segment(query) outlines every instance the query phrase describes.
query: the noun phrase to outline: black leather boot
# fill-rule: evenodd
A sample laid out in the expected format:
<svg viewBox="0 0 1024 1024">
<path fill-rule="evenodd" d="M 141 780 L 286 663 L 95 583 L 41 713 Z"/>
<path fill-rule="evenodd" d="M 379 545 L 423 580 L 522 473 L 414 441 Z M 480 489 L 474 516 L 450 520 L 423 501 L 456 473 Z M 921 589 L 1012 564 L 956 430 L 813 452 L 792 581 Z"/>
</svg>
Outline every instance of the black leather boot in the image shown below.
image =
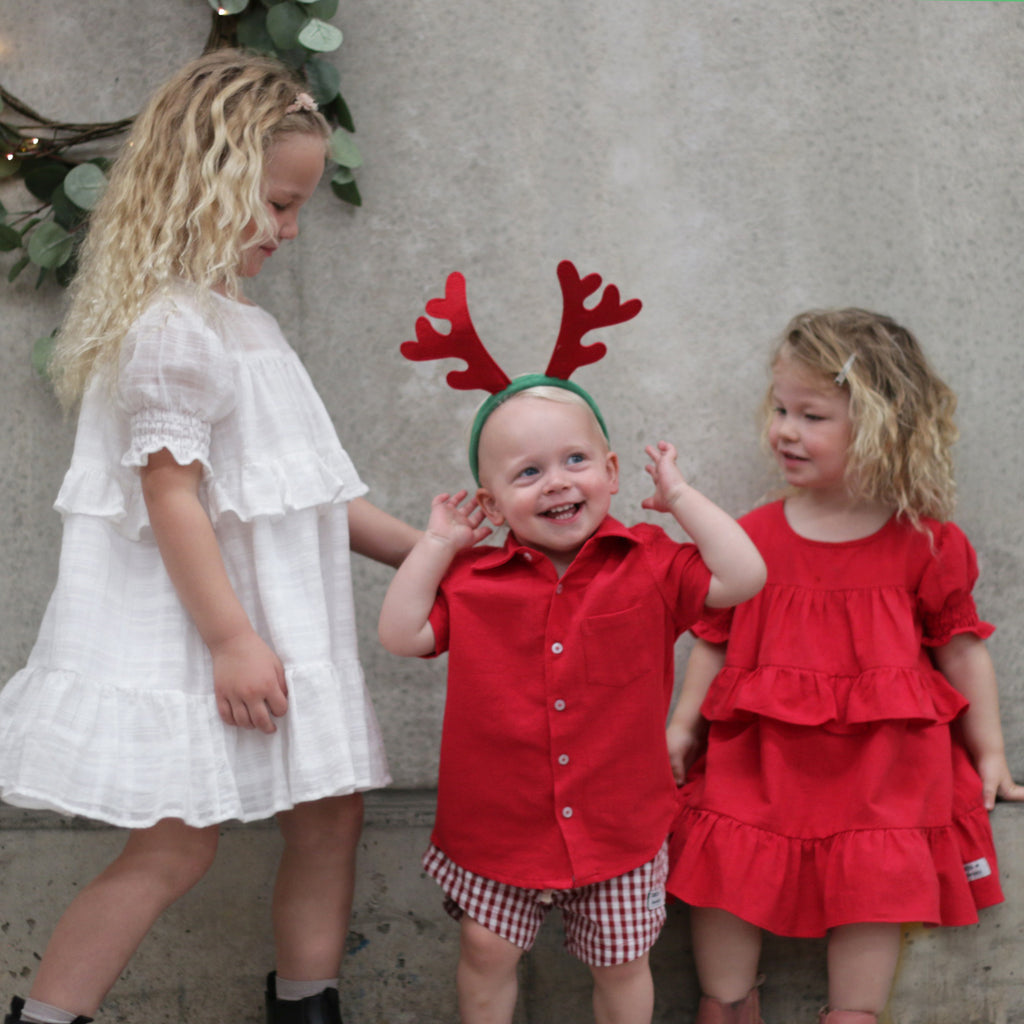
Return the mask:
<svg viewBox="0 0 1024 1024">
<path fill-rule="evenodd" d="M 340 1012 L 339 994 L 336 988 L 327 988 L 318 994 L 298 1000 L 279 1000 L 276 995 L 276 971 L 267 975 L 267 984 L 265 998 L 267 1024 L 343 1024 Z"/>
<path fill-rule="evenodd" d="M 13 997 L 9 1014 L 4 1017 L 4 1024 L 22 1024 L 21 1011 L 25 1005 L 25 1001 L 19 997 Z M 80 1015 L 74 1019 L 73 1024 L 92 1024 L 93 1018 L 86 1017 Z"/>
</svg>

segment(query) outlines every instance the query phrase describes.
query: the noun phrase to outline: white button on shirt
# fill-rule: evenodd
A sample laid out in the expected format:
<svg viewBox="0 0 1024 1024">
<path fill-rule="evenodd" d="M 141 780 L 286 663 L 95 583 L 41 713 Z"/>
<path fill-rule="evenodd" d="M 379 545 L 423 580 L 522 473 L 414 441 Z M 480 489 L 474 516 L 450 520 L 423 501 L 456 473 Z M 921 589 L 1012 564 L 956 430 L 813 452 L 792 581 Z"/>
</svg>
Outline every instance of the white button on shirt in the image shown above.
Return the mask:
<svg viewBox="0 0 1024 1024">
<path fill-rule="evenodd" d="M 551 647 L 551 651 L 555 654 L 559 654 L 564 650 L 563 645 L 559 642 L 554 642 Z"/>
</svg>

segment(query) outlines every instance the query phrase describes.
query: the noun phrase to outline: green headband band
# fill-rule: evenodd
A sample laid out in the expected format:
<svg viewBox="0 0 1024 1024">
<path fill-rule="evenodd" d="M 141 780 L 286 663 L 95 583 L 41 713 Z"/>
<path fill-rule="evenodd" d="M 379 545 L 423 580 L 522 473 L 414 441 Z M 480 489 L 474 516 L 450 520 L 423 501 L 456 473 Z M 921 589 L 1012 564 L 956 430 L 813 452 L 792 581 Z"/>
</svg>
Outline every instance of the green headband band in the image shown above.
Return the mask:
<svg viewBox="0 0 1024 1024">
<path fill-rule="evenodd" d="M 517 376 L 504 390 L 491 394 L 481 405 L 475 417 L 471 432 L 468 452 L 471 471 L 478 487 L 480 483 L 478 453 L 480 434 L 485 423 L 492 413 L 502 404 L 515 395 L 532 388 L 544 386 L 555 387 L 572 392 L 583 398 L 593 413 L 606 439 L 609 439 L 607 427 L 595 401 L 583 388 L 569 380 L 534 373 Z"/>
</svg>

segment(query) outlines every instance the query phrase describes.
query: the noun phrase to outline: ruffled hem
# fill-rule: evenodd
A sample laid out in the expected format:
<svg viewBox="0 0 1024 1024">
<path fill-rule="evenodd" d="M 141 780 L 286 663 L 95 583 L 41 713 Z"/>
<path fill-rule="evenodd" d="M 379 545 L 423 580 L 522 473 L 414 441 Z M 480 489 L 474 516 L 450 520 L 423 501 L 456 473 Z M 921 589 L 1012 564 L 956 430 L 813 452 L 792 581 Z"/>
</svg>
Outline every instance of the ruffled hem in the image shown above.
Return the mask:
<svg viewBox="0 0 1024 1024">
<path fill-rule="evenodd" d="M 723 909 L 769 932 L 792 937 L 819 937 L 840 925 L 874 922 L 887 923 L 921 922 L 928 925 L 959 926 L 977 923 L 977 909 L 1002 901 L 988 827 L 969 819 L 964 822 L 965 833 L 958 826 L 847 831 L 819 840 L 789 838 L 707 811 L 684 806 L 677 820 L 671 846 L 671 868 L 666 890 L 691 905 Z M 965 834 L 985 849 L 991 873 L 977 882 L 968 882 L 961 842 Z"/>
<path fill-rule="evenodd" d="M 188 413 L 148 407 L 133 414 L 131 421 L 131 442 L 128 450 L 121 459 L 121 465 L 126 468 L 138 468 L 147 464 L 150 455 L 163 449 L 167 449 L 179 465 L 188 465 L 196 461 L 201 462 L 208 473 L 210 469 L 208 456 L 210 447 L 211 427 L 210 423 Z"/>
<path fill-rule="evenodd" d="M 890 720 L 937 723 L 947 723 L 958 717 L 968 705 L 967 700 L 938 673 L 904 668 L 882 667 L 867 670 L 855 676 L 840 676 L 811 670 L 766 666 L 751 670 L 727 665 L 717 676 L 704 702 L 702 713 L 708 720 L 725 721 L 764 717 L 803 726 L 819 726 L 831 723 L 851 726 Z"/>
<path fill-rule="evenodd" d="M 322 456 L 312 452 L 301 453 L 269 463 L 245 466 L 231 476 L 212 477 L 206 457 L 161 442 L 149 451 L 136 453 L 144 464 L 146 455 L 167 446 L 178 463 L 184 465 L 199 460 L 206 471 L 206 492 L 209 515 L 215 526 L 221 517 L 229 512 L 245 523 L 261 517 L 279 519 L 290 512 L 345 503 L 365 494 L 369 490 L 359 478 L 347 457 L 342 454 Z M 138 474 L 128 469 L 122 477 L 104 468 L 74 463 L 65 477 L 54 506 L 61 515 L 81 514 L 107 520 L 126 538 L 137 541 L 150 524 Z"/>
<path fill-rule="evenodd" d="M 970 607 L 958 609 L 955 614 L 951 614 L 943 618 L 941 622 L 931 625 L 932 632 L 923 636 L 922 642 L 925 647 L 938 647 L 947 644 L 957 635 L 972 634 L 984 641 L 994 634 L 996 627 L 988 622 L 979 619 L 972 600 Z"/>
<path fill-rule="evenodd" d="M 288 669 L 289 709 L 273 735 L 223 725 L 212 697 L 167 690 L 136 691 L 85 679 L 73 672 L 30 667 L 17 674 L 0 693 L 0 798 L 13 805 L 80 815 L 120 827 L 143 828 L 171 816 L 198 828 L 229 820 L 256 821 L 303 802 L 382 787 L 390 782 L 379 729 L 357 665 L 315 664 Z"/>
<path fill-rule="evenodd" d="M 73 464 L 65 476 L 53 508 L 62 515 L 83 514 L 109 521 L 117 531 L 132 540 L 138 540 L 143 529 L 149 526 L 148 513 L 137 478 L 127 481 L 102 468 Z"/>
<path fill-rule="evenodd" d="M 244 522 L 263 516 L 277 517 L 291 511 L 347 502 L 366 493 L 368 489 L 359 478 L 348 456 L 340 448 L 331 452 L 299 451 L 267 462 L 243 464 L 235 470 L 222 472 L 209 480 L 207 487 L 211 517 L 215 521 L 220 516 L 231 512 Z"/>
</svg>

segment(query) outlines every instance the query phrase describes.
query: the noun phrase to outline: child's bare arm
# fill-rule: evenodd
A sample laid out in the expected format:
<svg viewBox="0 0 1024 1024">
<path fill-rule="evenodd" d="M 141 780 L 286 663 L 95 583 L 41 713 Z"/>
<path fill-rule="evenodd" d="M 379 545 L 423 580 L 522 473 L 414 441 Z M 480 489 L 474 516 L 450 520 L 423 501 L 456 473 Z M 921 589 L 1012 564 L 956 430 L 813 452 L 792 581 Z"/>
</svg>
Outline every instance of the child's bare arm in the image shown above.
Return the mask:
<svg viewBox="0 0 1024 1024">
<path fill-rule="evenodd" d="M 750 598 L 764 586 L 767 570 L 757 549 L 739 524 L 723 510 L 685 482 L 676 464 L 677 450 L 668 442 L 660 441 L 656 447 L 650 445 L 644 450 L 652 462 L 645 468 L 655 482 L 655 493 L 642 502 L 643 507 L 672 514 L 696 544 L 712 576 L 706 603 L 710 607 L 729 607 Z"/>
<path fill-rule="evenodd" d="M 726 651 L 725 644 L 713 644 L 698 638 L 691 651 L 682 683 L 680 695 L 666 730 L 666 737 L 670 761 L 677 785 L 681 785 L 703 739 L 705 724 L 701 718 L 700 709 L 711 683 L 724 664 Z"/>
<path fill-rule="evenodd" d="M 483 512 L 473 500 L 463 506 L 467 493 L 463 490 L 454 495 L 442 494 L 434 498 L 427 530 L 421 536 L 400 566 L 386 593 L 380 615 L 378 631 L 382 645 L 392 653 L 405 656 L 421 656 L 434 652 L 436 639 L 428 618 L 435 602 L 438 587 L 457 552 L 480 541 L 492 531 L 483 524 Z"/>
<path fill-rule="evenodd" d="M 1024 786 L 1015 783 L 1007 762 L 999 709 L 998 690 L 994 667 L 985 642 L 973 634 L 959 634 L 943 645 L 934 649 L 933 656 L 936 666 L 956 689 L 971 702 L 962 720 L 965 740 L 982 779 L 985 805 L 988 809 L 994 807 L 997 797 L 1011 801 L 1024 801 Z"/>
<path fill-rule="evenodd" d="M 182 602 L 212 655 L 215 693 L 219 714 L 226 724 L 258 729 L 269 734 L 277 730 L 272 717 L 284 715 L 288 706 L 284 671 L 280 660 L 254 630 L 228 578 L 211 523 L 198 497 L 202 471 L 199 462 L 181 467 L 166 449 L 149 456 L 148 464 L 140 470 L 142 489 L 152 529 L 167 571 Z"/>
<path fill-rule="evenodd" d="M 364 498 L 357 498 L 349 503 L 349 528 L 351 549 L 359 554 L 395 568 L 402 562 L 421 535 L 420 531 L 378 508 Z"/>
</svg>

